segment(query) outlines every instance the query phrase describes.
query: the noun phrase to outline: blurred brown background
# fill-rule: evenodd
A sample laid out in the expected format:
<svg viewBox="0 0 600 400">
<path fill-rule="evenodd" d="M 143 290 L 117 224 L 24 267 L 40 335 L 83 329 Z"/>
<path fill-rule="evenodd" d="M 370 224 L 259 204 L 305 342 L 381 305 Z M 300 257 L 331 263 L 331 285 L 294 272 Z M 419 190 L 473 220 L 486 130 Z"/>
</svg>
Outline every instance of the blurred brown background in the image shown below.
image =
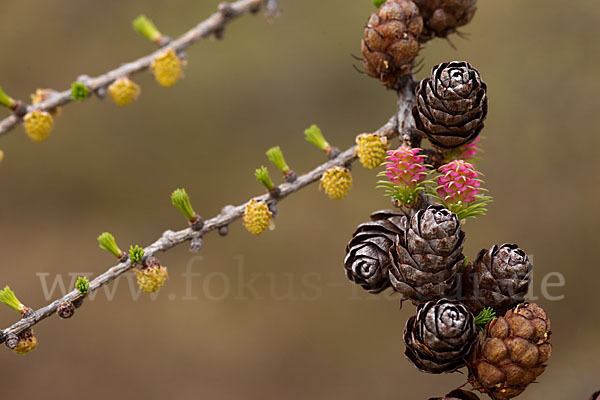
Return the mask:
<svg viewBox="0 0 600 400">
<path fill-rule="evenodd" d="M 182 216 L 170 205 L 169 194 L 175 187 L 186 186 L 197 211 L 208 218 L 226 204 L 237 204 L 262 191 L 252 176 L 254 168 L 267 163 L 264 152 L 271 145 L 281 144 L 290 165 L 301 173 L 323 161 L 323 155 L 304 141 L 302 131 L 313 122 L 320 125 L 331 142 L 344 148 L 352 144 L 355 135 L 381 126 L 394 111 L 394 94 L 352 68 L 351 54 L 359 54 L 362 29 L 373 7 L 370 0 L 281 0 L 282 18 L 270 26 L 262 16 L 244 17 L 228 26 L 225 41 L 205 40 L 189 49 L 185 79 L 170 90 L 157 86 L 148 72 L 134 78 L 143 87 L 140 100 L 124 109 L 96 98 L 64 108 L 48 141 L 38 144 L 31 143 L 20 127 L 0 140 L 6 158 L 0 166 L 0 239 L 2 275 L 0 285 L 10 284 L 22 301 L 36 308 L 46 303 L 39 273 L 47 273 L 50 283 L 57 274 L 84 272 L 99 274 L 112 264 L 111 256 L 97 248 L 96 235 L 109 229 L 124 247 L 132 243 L 147 244 L 165 230 L 185 227 Z M 375 187 L 376 175 L 357 165 L 354 169 L 355 186 L 347 199 L 334 203 L 312 186 L 281 203 L 276 231 L 252 238 L 237 222 L 227 238 L 207 235 L 200 260 L 183 245 L 161 256 L 172 277 L 154 301 L 147 295 L 133 302 L 127 279 L 121 279 L 110 302 L 103 290 L 70 320 L 48 319 L 35 328 L 40 344 L 35 352 L 23 358 L 0 348 L 0 389 L 4 398 L 63 397 L 107 398 L 324 399 L 424 399 L 463 384 L 466 375 L 431 376 L 417 372 L 404 358 L 401 331 L 414 309 L 408 305 L 399 311 L 397 300 L 365 295 L 344 279 L 342 264 L 344 247 L 355 226 L 388 202 Z M 554 271 L 564 274 L 566 286 L 550 289 L 550 295 L 565 295 L 563 301 L 538 300 L 552 317 L 555 347 L 548 371 L 520 398 L 527 399 L 585 399 L 599 388 L 600 321 L 598 307 L 598 147 L 600 140 L 596 119 L 600 81 L 597 76 L 600 11 L 597 1 L 482 0 L 473 22 L 462 30 L 469 38 L 452 37 L 456 50 L 443 40 L 432 41 L 423 51 L 422 78 L 435 63 L 462 58 L 478 67 L 489 87 L 490 111 L 484 134 L 485 157 L 479 164 L 494 200 L 488 215 L 466 224 L 468 256 L 495 243 L 516 242 L 534 257 L 536 276 L 534 295 L 541 297 L 541 278 Z M 66 88 L 81 73 L 93 76 L 151 51 L 153 45 L 130 30 L 131 19 L 144 12 L 167 34 L 176 36 L 216 10 L 217 1 L 29 1 L 0 2 L 0 84 L 11 96 L 25 99 L 38 87 Z M 5 306 L 0 313 L 0 327 L 11 325 L 18 316 Z M 188 282 L 182 275 L 188 265 L 201 276 Z M 254 292 L 239 285 L 250 280 L 255 273 Z"/>
</svg>

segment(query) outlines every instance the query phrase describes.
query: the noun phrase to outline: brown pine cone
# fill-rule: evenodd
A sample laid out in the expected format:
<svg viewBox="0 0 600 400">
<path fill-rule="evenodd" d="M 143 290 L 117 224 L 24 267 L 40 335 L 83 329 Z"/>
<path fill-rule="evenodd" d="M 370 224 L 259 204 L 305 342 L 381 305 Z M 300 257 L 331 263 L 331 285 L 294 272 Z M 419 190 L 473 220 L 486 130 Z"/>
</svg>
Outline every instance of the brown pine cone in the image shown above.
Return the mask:
<svg viewBox="0 0 600 400">
<path fill-rule="evenodd" d="M 449 297 L 455 294 L 458 271 L 464 265 L 464 257 L 462 252 L 465 235 L 461 228 L 457 215 L 440 206 L 430 206 L 424 210 L 420 210 L 412 216 L 404 236 L 398 236 L 394 244 L 390 249 L 390 256 L 392 262 L 389 275 L 392 286 L 406 298 L 412 300 L 415 304 L 442 297 Z"/>
<path fill-rule="evenodd" d="M 411 73 L 415 59 L 420 47 L 418 39 L 423 27 L 423 21 L 415 4 L 410 0 L 389 0 L 382 4 L 377 13 L 372 14 L 365 28 L 361 49 L 363 56 L 363 64 L 367 75 L 379 79 L 388 87 L 395 87 L 399 78 Z"/>
<path fill-rule="evenodd" d="M 457 389 L 447 394 L 443 397 L 430 398 L 429 400 L 479 400 L 479 397 L 476 395 L 474 393 L 459 389 Z"/>
<path fill-rule="evenodd" d="M 466 62 L 453 61 L 433 67 L 430 77 L 426 78 L 419 83 L 415 92 L 417 101 L 412 111 L 417 130 L 426 137 L 436 146 L 447 149 L 459 147 L 474 140 L 483 128 L 487 113 L 488 103 L 486 94 L 487 86 L 481 79 L 478 71 Z"/>
<path fill-rule="evenodd" d="M 421 371 L 432 373 L 453 372 L 465 365 L 465 359 L 470 353 L 473 346 L 477 340 L 477 331 L 473 315 L 462 303 L 445 299 L 441 299 L 436 302 L 432 301 L 419 305 L 417 309 L 417 315 L 410 318 L 407 322 L 404 333 L 404 339 L 406 346 L 405 356 Z"/>
<path fill-rule="evenodd" d="M 388 252 L 396 237 L 404 234 L 404 229 L 406 222 L 406 218 L 402 212 L 391 210 L 376 211 L 371 216 L 372 222 L 364 223 L 358 226 L 346 248 L 346 256 L 344 261 L 347 277 L 353 282 L 359 284 L 366 290 L 372 293 L 378 293 L 389 287 L 389 268 L 391 263 Z"/>
<path fill-rule="evenodd" d="M 524 251 L 514 244 L 504 244 L 499 247 L 495 245 L 488 250 L 481 250 L 475 262 L 466 269 L 463 275 L 463 294 L 466 303 L 474 314 L 478 314 L 484 308 L 491 307 L 500 315 L 513 308 L 518 304 L 523 302 L 528 290 L 531 277 L 531 272 L 533 267 Z"/>
<path fill-rule="evenodd" d="M 476 346 L 469 363 L 469 381 L 475 389 L 497 400 L 507 400 L 519 395 L 545 370 L 546 364 L 551 355 L 551 326 L 544 310 L 535 303 L 522 303 L 506 313 L 504 317 L 500 317 L 490 321 L 486 327 L 485 335 Z"/>
<path fill-rule="evenodd" d="M 591 400 L 596 400 L 600 399 L 600 391 L 599 391 L 595 393 L 594 393 L 590 399 Z"/>
<path fill-rule="evenodd" d="M 423 32 L 420 39 L 422 43 L 436 37 L 445 37 L 450 34 L 455 32 L 458 27 L 465 25 L 472 19 L 476 10 L 476 0 L 413 0 L 417 5 L 423 18 L 424 25 Z"/>
</svg>

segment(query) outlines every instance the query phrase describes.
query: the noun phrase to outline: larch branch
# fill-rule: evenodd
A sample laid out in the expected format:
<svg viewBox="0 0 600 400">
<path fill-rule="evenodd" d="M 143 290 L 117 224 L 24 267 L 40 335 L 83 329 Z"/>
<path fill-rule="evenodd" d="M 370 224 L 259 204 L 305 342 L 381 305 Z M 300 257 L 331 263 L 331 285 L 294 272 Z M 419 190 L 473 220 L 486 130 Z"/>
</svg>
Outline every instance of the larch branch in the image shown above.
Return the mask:
<svg viewBox="0 0 600 400">
<path fill-rule="evenodd" d="M 97 93 L 103 90 L 118 78 L 131 75 L 148 69 L 156 56 L 167 49 L 173 49 L 176 53 L 180 53 L 197 41 L 214 34 L 221 35 L 227 23 L 245 14 L 257 12 L 264 4 L 269 18 L 275 17 L 278 10 L 276 0 L 239 0 L 231 3 L 221 3 L 218 11 L 179 37 L 173 40 L 163 47 L 148 55 L 131 62 L 122 65 L 98 77 L 81 80 L 92 92 Z M 30 112 L 35 110 L 48 111 L 67 104 L 73 101 L 70 89 L 55 93 L 46 100 L 38 104 L 26 106 L 26 112 Z M 0 121 L 0 135 L 6 134 L 22 122 L 22 119 L 13 114 Z"/>
<path fill-rule="evenodd" d="M 229 224 L 242 217 L 246 205 L 250 201 L 237 206 L 226 206 L 218 215 L 205 221 L 201 229 L 195 230 L 190 227 L 177 231 L 167 230 L 154 242 L 144 249 L 146 256 L 150 257 L 161 251 L 166 251 L 179 244 L 201 237 L 207 233 Z M 299 176 L 294 182 L 281 184 L 276 197 L 268 193 L 252 198 L 258 200 L 262 200 L 272 204 L 277 202 L 320 179 L 324 172 L 331 167 L 349 165 L 357 159 L 355 152 L 356 146 L 352 146 L 332 159 Z M 412 90 L 414 83 L 412 78 L 406 80 L 404 87 L 398 92 L 398 112 L 384 125 L 374 133 L 391 138 L 400 135 L 403 142 L 407 141 L 403 136 L 410 135 L 414 128 L 414 121 L 411 114 L 405 110 L 414 102 L 414 95 Z M 64 296 L 33 312 L 16 323 L 0 332 L 0 337 L 5 338 L 11 334 L 17 335 L 41 321 L 55 314 L 58 307 L 62 302 L 76 302 L 86 296 L 74 290 Z M 133 267 L 132 263 L 128 260 L 112 267 L 91 281 L 89 289 L 90 293 L 111 282 L 128 271 Z"/>
</svg>

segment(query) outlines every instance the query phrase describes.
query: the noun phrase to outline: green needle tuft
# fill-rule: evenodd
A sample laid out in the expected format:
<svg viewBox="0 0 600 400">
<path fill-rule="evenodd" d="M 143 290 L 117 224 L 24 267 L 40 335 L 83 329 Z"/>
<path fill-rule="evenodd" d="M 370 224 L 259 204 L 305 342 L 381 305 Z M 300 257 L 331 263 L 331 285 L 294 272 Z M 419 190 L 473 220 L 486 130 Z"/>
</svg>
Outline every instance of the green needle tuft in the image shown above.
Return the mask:
<svg viewBox="0 0 600 400">
<path fill-rule="evenodd" d="M 80 82 L 73 82 L 71 86 L 71 95 L 72 99 L 76 100 L 81 102 L 88 98 L 90 94 L 90 90 L 89 89 L 86 85 Z"/>
<path fill-rule="evenodd" d="M 0 290 L 0 302 L 1 302 L 16 310 L 16 311 L 23 312 L 26 307 L 19 301 L 14 293 L 9 286 L 5 286 L 4 290 Z"/>
<path fill-rule="evenodd" d="M 382 4 L 386 2 L 386 0 L 373 0 L 373 3 L 375 7 L 379 8 Z"/>
<path fill-rule="evenodd" d="M 484 308 L 475 318 L 475 323 L 478 327 L 479 328 L 483 330 L 489 321 L 490 321 L 496 318 L 496 314 L 494 310 L 490 307 L 486 308 Z"/>
<path fill-rule="evenodd" d="M 121 250 L 117 245 L 115 239 L 113 235 L 107 232 L 100 235 L 97 239 L 99 244 L 99 247 L 109 252 L 115 256 L 115 257 L 120 258 L 123 256 L 123 252 Z"/>
<path fill-rule="evenodd" d="M 327 151 L 331 147 L 324 137 L 320 128 L 316 125 L 312 125 L 304 131 L 306 140 L 313 144 L 323 151 Z"/>
<path fill-rule="evenodd" d="M 171 197 L 172 204 L 181 211 L 188 220 L 193 222 L 196 218 L 197 215 L 193 209 L 191 205 L 190 199 L 185 189 L 181 188 L 173 191 Z"/>
<path fill-rule="evenodd" d="M 90 284 L 88 278 L 80 276 L 77 279 L 75 286 L 79 293 L 84 294 L 82 295 L 88 294 Z"/>
<path fill-rule="evenodd" d="M 0 105 L 9 108 L 13 108 L 15 105 L 15 101 L 4 92 L 2 88 L 0 88 Z"/>
<path fill-rule="evenodd" d="M 155 42 L 161 39 L 162 35 L 158 30 L 152 21 L 144 15 L 140 15 L 133 21 L 132 25 L 134 30 L 140 34 L 154 42 Z"/>
<path fill-rule="evenodd" d="M 274 185 L 271 179 L 268 171 L 266 167 L 265 166 L 261 166 L 261 168 L 255 170 L 255 176 L 258 181 L 262 184 L 270 191 L 274 190 Z"/>
<path fill-rule="evenodd" d="M 266 154 L 270 161 L 281 171 L 285 174 L 290 173 L 290 168 L 287 164 L 284 158 L 282 151 L 278 145 L 267 150 Z"/>
<path fill-rule="evenodd" d="M 141 264 L 144 254 L 145 253 L 143 248 L 142 248 L 137 245 L 134 246 L 130 246 L 129 255 L 129 257 L 132 263 L 137 264 Z"/>
</svg>

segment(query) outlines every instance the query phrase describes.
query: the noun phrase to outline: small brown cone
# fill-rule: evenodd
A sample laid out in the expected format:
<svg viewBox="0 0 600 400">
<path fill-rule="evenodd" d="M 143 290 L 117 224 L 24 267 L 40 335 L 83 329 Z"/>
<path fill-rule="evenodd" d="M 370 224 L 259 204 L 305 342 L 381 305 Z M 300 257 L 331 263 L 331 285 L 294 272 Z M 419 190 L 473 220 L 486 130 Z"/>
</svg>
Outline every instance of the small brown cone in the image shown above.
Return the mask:
<svg viewBox="0 0 600 400">
<path fill-rule="evenodd" d="M 418 39 L 423 27 L 423 21 L 415 4 L 410 0 L 389 0 L 382 4 L 377 13 L 372 14 L 366 26 L 362 43 L 363 64 L 367 75 L 379 79 L 388 87 L 395 87 L 398 79 L 411 73 L 415 59 L 420 47 Z"/>
<path fill-rule="evenodd" d="M 391 262 L 389 270 L 389 276 L 391 284 L 395 290 L 402 294 L 404 299 L 409 299 L 416 304 L 443 297 L 452 297 L 456 292 L 459 270 L 464 264 L 464 256 L 462 252 L 466 234 L 461 229 L 460 222 L 455 214 L 441 206 L 430 206 L 426 209 L 417 211 L 407 222 L 405 234 L 397 236 L 393 245 L 389 251 Z"/>
<path fill-rule="evenodd" d="M 417 102 L 412 111 L 415 121 L 416 129 L 434 145 L 444 149 L 456 148 L 471 142 L 477 137 L 483 128 L 488 109 L 487 86 L 482 80 L 478 71 L 468 63 L 463 61 L 453 61 L 433 66 L 430 76 L 422 80 L 418 85 L 415 92 Z"/>
<path fill-rule="evenodd" d="M 456 32 L 457 28 L 467 24 L 473 17 L 476 10 L 476 0 L 413 0 L 419 8 L 423 18 L 424 25 L 423 32 L 421 36 L 421 42 L 427 41 L 435 37 L 445 37 L 450 34 Z"/>
<path fill-rule="evenodd" d="M 504 244 L 500 246 L 493 246 L 488 250 L 481 250 L 475 262 L 469 265 L 463 273 L 463 293 L 465 297 L 464 301 L 475 315 L 487 307 L 491 307 L 500 315 L 519 304 L 523 302 L 528 290 L 531 279 L 531 273 L 533 266 L 525 252 L 514 244 Z"/>
<path fill-rule="evenodd" d="M 389 255 L 389 250 L 398 235 L 404 235 L 406 219 L 403 213 L 395 210 L 380 210 L 371 215 L 371 221 L 359 225 L 354 233 L 352 238 L 346 247 L 346 255 L 344 262 L 347 277 L 351 281 L 362 286 L 366 290 L 371 293 L 379 293 L 390 286 L 389 275 L 389 270 L 391 262 Z"/>
<path fill-rule="evenodd" d="M 551 355 L 551 327 L 550 322 L 544 310 L 535 303 L 525 303 L 517 305 L 513 310 L 507 311 L 504 317 L 500 317 L 490 321 L 486 327 L 484 337 L 479 341 L 468 365 L 469 369 L 469 381 L 476 390 L 487 394 L 495 400 L 507 400 L 519 395 L 545 370 L 546 364 Z"/>
<path fill-rule="evenodd" d="M 409 319 L 406 324 L 403 337 L 406 347 L 405 355 L 412 364 L 421 371 L 436 374 L 453 372 L 465 366 L 465 362 L 477 340 L 477 330 L 473 316 L 461 302 L 444 299 L 420 304 L 417 309 L 417 314 Z"/>
</svg>

